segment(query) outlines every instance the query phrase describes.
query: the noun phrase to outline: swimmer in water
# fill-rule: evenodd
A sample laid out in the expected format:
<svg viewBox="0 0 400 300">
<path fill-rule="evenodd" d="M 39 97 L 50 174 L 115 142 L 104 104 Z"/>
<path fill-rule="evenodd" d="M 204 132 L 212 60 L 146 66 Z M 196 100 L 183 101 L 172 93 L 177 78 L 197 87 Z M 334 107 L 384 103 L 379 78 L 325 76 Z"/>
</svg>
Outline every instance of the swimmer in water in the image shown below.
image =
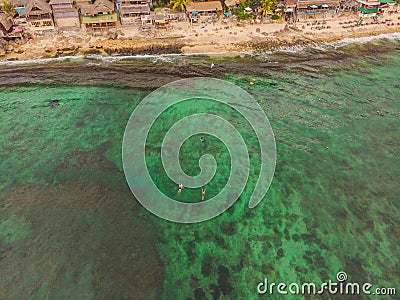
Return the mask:
<svg viewBox="0 0 400 300">
<path fill-rule="evenodd" d="M 201 135 L 200 140 L 203 144 L 205 141 L 205 140 L 204 136 L 202 136 Z"/>
<path fill-rule="evenodd" d="M 202 188 L 202 201 L 204 201 L 206 190 L 205 188 Z"/>
<path fill-rule="evenodd" d="M 179 184 L 178 187 L 178 193 L 181 193 L 183 188 L 183 184 Z"/>
</svg>

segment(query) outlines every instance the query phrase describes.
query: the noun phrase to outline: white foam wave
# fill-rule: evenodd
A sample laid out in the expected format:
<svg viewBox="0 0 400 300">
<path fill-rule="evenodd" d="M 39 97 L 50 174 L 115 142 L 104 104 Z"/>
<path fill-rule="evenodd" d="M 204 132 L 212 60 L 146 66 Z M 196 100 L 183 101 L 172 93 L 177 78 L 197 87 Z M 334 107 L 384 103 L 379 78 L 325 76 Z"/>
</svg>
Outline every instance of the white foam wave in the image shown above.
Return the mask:
<svg viewBox="0 0 400 300">
<path fill-rule="evenodd" d="M 64 57 L 48 58 L 43 58 L 24 60 L 20 60 L 4 61 L 0 61 L 0 66 L 23 65 L 44 64 L 47 64 L 53 62 L 60 62 L 72 60 L 80 60 L 84 58 L 84 56 L 62 56 Z"/>
<path fill-rule="evenodd" d="M 0 61 L 0 66 L 7 66 L 30 65 L 34 65 L 47 64 L 57 62 L 74 61 L 78 61 L 86 59 L 88 60 L 87 65 L 100 65 L 103 63 L 112 63 L 121 61 L 126 60 L 138 60 L 142 59 L 156 62 L 157 61 L 171 62 L 174 59 L 179 57 L 186 56 L 183 54 L 163 54 L 159 55 L 137 55 L 115 56 L 87 55 L 67 56 L 52 58 L 43 58 L 24 60 Z M 98 61 L 98 62 L 89 61 L 91 60 Z"/>
<path fill-rule="evenodd" d="M 345 38 L 332 43 L 331 44 L 333 47 L 338 48 L 351 44 L 357 43 L 362 44 L 368 43 L 373 41 L 385 39 L 394 40 L 400 40 L 400 32 L 396 32 L 396 33 L 385 34 L 381 34 L 379 35 L 366 37 L 352 38 Z"/>
<path fill-rule="evenodd" d="M 0 66 L 7 66 L 30 65 L 34 65 L 47 64 L 57 62 L 73 61 L 77 61 L 88 60 L 85 65 L 101 65 L 105 63 L 113 63 L 122 61 L 127 60 L 146 60 L 154 62 L 172 62 L 176 59 L 184 57 L 208 56 L 217 55 L 223 55 L 229 52 L 203 52 L 205 53 L 185 54 L 158 54 L 132 55 L 110 56 L 104 56 L 95 54 L 85 55 L 71 56 L 67 56 L 52 58 L 42 58 L 27 60 L 22 60 L 0 61 Z M 241 54 L 251 54 L 249 53 L 243 53 Z"/>
<path fill-rule="evenodd" d="M 306 49 L 313 49 L 321 51 L 340 48 L 350 44 L 364 44 L 375 41 L 380 40 L 386 39 L 391 40 L 400 40 L 400 32 L 395 32 L 397 33 L 382 34 L 374 36 L 354 38 L 346 38 L 333 42 L 325 42 L 297 45 L 283 46 L 273 52 L 284 53 L 298 53 Z M 263 54 L 271 54 L 271 52 L 266 52 Z"/>
<path fill-rule="evenodd" d="M 54 58 L 42 58 L 27 60 L 5 61 L 0 61 L 0 66 L 11 66 L 47 64 L 57 62 L 90 60 L 85 63 L 88 65 L 101 65 L 105 63 L 113 63 L 126 60 L 148 60 L 154 62 L 172 62 L 176 59 L 188 57 L 205 56 L 212 56 L 216 55 L 220 56 L 225 54 L 229 56 L 229 52 L 203 52 L 205 53 L 181 54 L 155 54 L 135 55 L 113 56 L 103 56 L 94 54 L 90 55 L 66 56 Z M 267 56 L 275 52 L 288 53 L 297 53 L 309 48 L 310 48 L 322 51 L 333 48 L 336 49 L 346 46 L 346 45 L 359 43 L 363 44 L 382 39 L 396 40 L 400 40 L 400 32 L 397 33 L 383 34 L 368 37 L 352 38 L 345 38 L 334 42 L 303 45 L 284 46 L 274 51 L 264 51 L 261 56 Z M 245 52 L 238 52 L 238 54 L 245 55 L 253 55 L 260 56 L 260 53 L 256 53 L 247 51 Z M 89 61 L 91 60 L 94 60 L 98 62 Z"/>
</svg>

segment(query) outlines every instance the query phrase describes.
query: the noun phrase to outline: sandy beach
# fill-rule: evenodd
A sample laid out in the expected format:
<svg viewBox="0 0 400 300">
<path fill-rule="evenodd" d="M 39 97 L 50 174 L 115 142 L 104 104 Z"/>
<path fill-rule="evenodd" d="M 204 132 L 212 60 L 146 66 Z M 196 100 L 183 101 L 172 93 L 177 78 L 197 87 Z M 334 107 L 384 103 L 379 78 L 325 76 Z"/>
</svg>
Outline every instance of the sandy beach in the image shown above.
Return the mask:
<svg viewBox="0 0 400 300">
<path fill-rule="evenodd" d="M 193 54 L 206 53 L 210 55 L 221 55 L 228 56 L 251 52 L 258 52 L 277 49 L 288 46 L 312 44 L 335 41 L 347 38 L 355 38 L 373 36 L 383 34 L 400 32 L 400 13 L 395 13 L 386 16 L 379 24 L 372 24 L 372 20 L 365 20 L 361 26 L 357 26 L 358 17 L 350 13 L 343 13 L 326 19 L 308 20 L 302 20 L 293 25 L 282 23 L 243 23 L 231 18 L 226 22 L 219 21 L 215 23 L 208 22 L 205 18 L 193 26 L 186 21 L 170 23 L 168 28 L 145 31 L 140 30 L 138 26 L 129 28 L 124 27 L 117 28 L 117 36 L 92 36 L 84 32 L 57 32 L 49 33 L 14 42 L 9 42 L 4 51 L 0 52 L 0 60 L 25 60 L 75 55 L 97 54 L 106 56 L 113 55 L 157 54 L 176 53 Z"/>
</svg>

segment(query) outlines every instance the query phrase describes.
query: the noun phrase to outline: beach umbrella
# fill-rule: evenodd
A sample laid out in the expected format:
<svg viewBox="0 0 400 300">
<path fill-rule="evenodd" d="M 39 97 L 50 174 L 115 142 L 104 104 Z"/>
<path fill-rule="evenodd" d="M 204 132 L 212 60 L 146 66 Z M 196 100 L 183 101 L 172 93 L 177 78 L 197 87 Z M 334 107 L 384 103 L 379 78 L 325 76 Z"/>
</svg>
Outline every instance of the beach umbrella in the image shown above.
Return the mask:
<svg viewBox="0 0 400 300">
<path fill-rule="evenodd" d="M 193 15 L 197 15 L 199 13 L 197 11 L 193 11 L 192 13 Z"/>
<path fill-rule="evenodd" d="M 225 12 L 224 15 L 228 17 L 232 14 L 229 12 Z"/>
<path fill-rule="evenodd" d="M 250 7 L 246 7 L 244 10 L 247 12 L 252 12 L 252 9 Z"/>
<path fill-rule="evenodd" d="M 313 9 L 313 10 L 318 8 L 318 6 L 316 5 L 310 5 L 310 8 Z M 314 11 L 314 18 L 316 18 L 316 11 Z"/>
<path fill-rule="evenodd" d="M 325 4 L 321 4 L 323 5 L 320 7 L 325 8 L 329 8 L 329 5 Z"/>
</svg>

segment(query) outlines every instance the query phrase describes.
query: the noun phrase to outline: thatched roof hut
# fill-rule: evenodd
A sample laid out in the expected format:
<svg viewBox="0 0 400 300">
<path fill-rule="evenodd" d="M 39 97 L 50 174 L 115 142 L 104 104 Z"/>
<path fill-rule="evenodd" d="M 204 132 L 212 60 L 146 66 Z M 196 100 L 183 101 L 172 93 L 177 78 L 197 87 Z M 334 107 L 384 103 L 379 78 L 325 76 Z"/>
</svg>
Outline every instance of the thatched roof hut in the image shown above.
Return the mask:
<svg viewBox="0 0 400 300">
<path fill-rule="evenodd" d="M 50 5 L 43 0 L 30 0 L 27 4 L 24 11 L 21 15 L 25 16 L 34 15 L 51 14 L 52 11 Z"/>
<path fill-rule="evenodd" d="M 84 15 L 90 16 L 94 16 L 100 14 L 112 14 L 114 11 L 114 6 L 113 2 L 106 0 L 96 0 L 95 3 L 87 5 L 82 5 L 81 8 L 81 13 Z"/>
<path fill-rule="evenodd" d="M 196 12 L 202 14 L 216 13 L 218 11 L 222 11 L 222 5 L 220 1 L 210 1 L 206 2 L 188 2 L 187 5 L 187 12 L 189 13 Z"/>
</svg>

